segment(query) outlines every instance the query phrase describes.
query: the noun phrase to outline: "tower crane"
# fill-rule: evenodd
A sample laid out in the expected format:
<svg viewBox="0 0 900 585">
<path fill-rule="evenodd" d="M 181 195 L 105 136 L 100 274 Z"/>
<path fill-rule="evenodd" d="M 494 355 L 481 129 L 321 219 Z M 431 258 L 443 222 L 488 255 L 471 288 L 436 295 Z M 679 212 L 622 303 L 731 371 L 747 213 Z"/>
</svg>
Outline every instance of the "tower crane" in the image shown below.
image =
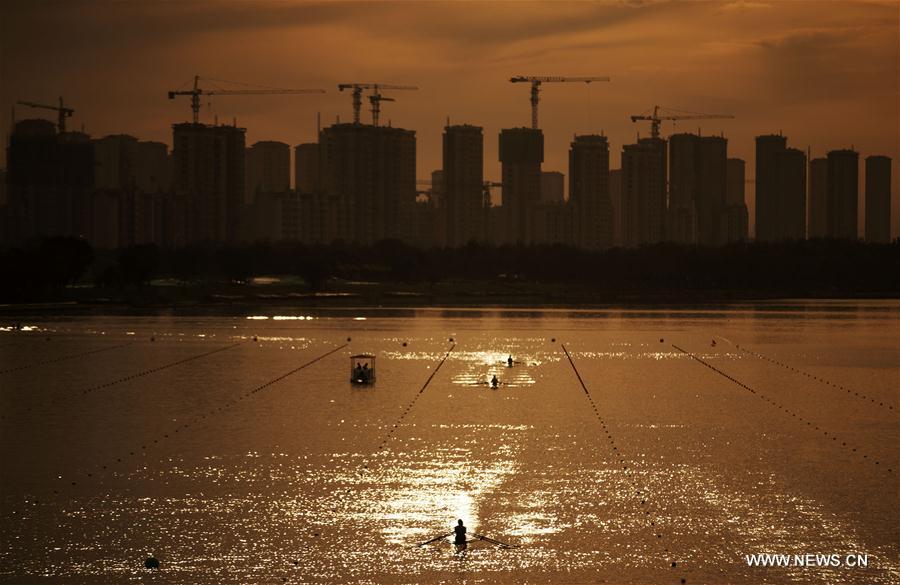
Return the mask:
<svg viewBox="0 0 900 585">
<path fill-rule="evenodd" d="M 57 124 L 59 133 L 63 133 L 66 132 L 66 118 L 71 117 L 74 113 L 73 109 L 65 107 L 63 102 L 63 98 L 59 96 L 59 106 L 46 105 L 27 101 L 17 101 L 17 104 L 36 108 L 53 110 L 58 112 L 58 120 Z"/>
<path fill-rule="evenodd" d="M 543 83 L 556 82 L 582 82 L 588 84 L 597 81 L 610 81 L 610 77 L 596 77 L 598 76 L 582 77 L 548 76 L 516 76 L 509 79 L 511 83 L 529 82 L 531 85 L 531 95 L 530 99 L 532 108 L 532 129 L 538 129 L 538 108 L 540 87 Z"/>
<path fill-rule="evenodd" d="M 648 111 L 642 114 L 629 116 L 633 122 L 642 121 L 651 121 L 651 138 L 659 138 L 659 130 L 661 121 L 673 121 L 691 119 L 734 119 L 734 115 L 722 114 L 709 114 L 674 110 L 655 105 L 651 113 Z M 660 116 L 660 109 L 670 113 L 665 113 Z"/>
<path fill-rule="evenodd" d="M 176 90 L 168 92 L 168 98 L 173 100 L 176 96 L 183 95 L 191 96 L 191 107 L 193 114 L 193 124 L 199 123 L 200 95 L 265 95 L 308 94 L 322 94 L 326 91 L 319 89 L 285 89 L 277 88 L 255 89 L 238 89 L 234 90 L 220 89 L 204 89 L 199 87 L 200 81 L 222 81 L 205 78 L 201 78 L 195 75 L 193 79 L 193 88 L 185 90 Z"/>
<path fill-rule="evenodd" d="M 386 97 L 381 94 L 381 90 L 385 89 L 394 90 L 418 90 L 418 86 L 397 85 L 374 83 L 344 83 L 338 85 L 338 90 L 342 92 L 347 89 L 352 89 L 353 121 L 354 124 L 360 124 L 360 114 L 363 90 L 372 89 L 372 95 L 368 97 L 372 106 L 373 125 L 377 126 L 379 122 L 380 106 L 380 101 L 396 101 L 392 98 Z"/>
</svg>

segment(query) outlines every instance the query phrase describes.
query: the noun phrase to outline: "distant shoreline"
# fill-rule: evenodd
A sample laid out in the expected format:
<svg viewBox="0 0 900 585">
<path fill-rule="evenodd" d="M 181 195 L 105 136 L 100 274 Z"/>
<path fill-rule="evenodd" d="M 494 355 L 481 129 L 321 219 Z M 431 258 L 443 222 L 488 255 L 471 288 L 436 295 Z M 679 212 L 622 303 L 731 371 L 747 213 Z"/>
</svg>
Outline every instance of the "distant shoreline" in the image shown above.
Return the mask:
<svg viewBox="0 0 900 585">
<path fill-rule="evenodd" d="M 671 291 L 663 293 L 568 290 L 563 291 L 525 290 L 518 292 L 463 293 L 446 291 L 384 290 L 361 292 L 336 291 L 315 294 L 295 291 L 247 292 L 239 293 L 230 287 L 228 292 L 213 292 L 187 287 L 175 298 L 166 298 L 155 287 L 123 295 L 105 294 L 112 292 L 91 290 L 91 294 L 80 294 L 66 300 L 0 304 L 0 315 L 157 314 L 163 313 L 252 315 L 264 310 L 277 310 L 426 309 L 580 309 L 584 310 L 712 307 L 742 304 L 764 304 L 825 302 L 900 301 L 900 293 L 819 292 L 806 294 L 735 291 Z"/>
</svg>

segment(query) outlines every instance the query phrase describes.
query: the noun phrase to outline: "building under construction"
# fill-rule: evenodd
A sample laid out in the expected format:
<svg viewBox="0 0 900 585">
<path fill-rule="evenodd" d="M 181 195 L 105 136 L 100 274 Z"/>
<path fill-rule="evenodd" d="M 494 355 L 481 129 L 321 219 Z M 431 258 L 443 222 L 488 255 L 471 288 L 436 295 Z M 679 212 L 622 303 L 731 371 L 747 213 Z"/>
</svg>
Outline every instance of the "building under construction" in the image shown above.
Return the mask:
<svg viewBox="0 0 900 585">
<path fill-rule="evenodd" d="M 439 174 L 440 182 L 437 186 L 433 182 L 433 190 L 437 191 L 439 217 L 442 224 L 443 244 L 452 247 L 462 246 L 472 241 L 484 241 L 486 237 L 486 215 L 483 191 L 483 133 L 481 127 L 469 125 L 447 125 L 443 135 L 443 172 Z"/>
<path fill-rule="evenodd" d="M 536 212 L 541 196 L 541 168 L 544 152 L 544 138 L 541 130 L 529 128 L 502 129 L 499 138 L 499 158 L 501 163 L 502 185 L 502 204 L 507 242 L 514 243 L 531 244 L 537 241 L 537 223 Z"/>
<path fill-rule="evenodd" d="M 210 125 L 195 123 L 180 123 L 173 125 L 173 185 L 177 203 L 172 212 L 173 223 L 169 239 L 173 245 L 210 243 L 215 244 L 239 242 L 241 229 L 241 214 L 244 201 L 245 179 L 245 129 L 236 126 Z"/>
<path fill-rule="evenodd" d="M 636 144 L 624 145 L 622 155 L 622 196 L 624 232 L 624 245 L 633 247 L 661 242 L 666 239 L 666 216 L 667 212 L 666 193 L 666 141 L 659 138 L 642 138 Z"/>
<path fill-rule="evenodd" d="M 320 133 L 321 179 L 323 189 L 331 198 L 331 204 L 336 214 L 335 231 L 332 238 L 369 245 L 384 239 L 410 240 L 410 221 L 416 198 L 416 132 L 399 128 L 352 124 L 336 124 L 326 128 Z"/>
<path fill-rule="evenodd" d="M 600 249 L 612 246 L 614 229 L 613 209 L 609 189 L 609 145 L 606 136 L 591 135 L 575 136 L 570 148 L 569 155 L 569 205 L 571 209 L 573 228 L 573 244 L 586 249 Z"/>
</svg>

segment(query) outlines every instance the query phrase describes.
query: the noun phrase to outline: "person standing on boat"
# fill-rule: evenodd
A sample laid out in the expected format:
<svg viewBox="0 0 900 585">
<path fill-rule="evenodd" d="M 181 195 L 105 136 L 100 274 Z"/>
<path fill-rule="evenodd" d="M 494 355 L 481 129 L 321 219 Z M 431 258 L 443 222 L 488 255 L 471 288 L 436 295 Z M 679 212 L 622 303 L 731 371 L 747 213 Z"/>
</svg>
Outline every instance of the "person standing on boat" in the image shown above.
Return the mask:
<svg viewBox="0 0 900 585">
<path fill-rule="evenodd" d="M 495 374 L 490 382 L 492 388 L 497 388 L 499 384 L 499 381 Z"/>
<path fill-rule="evenodd" d="M 465 545 L 467 541 L 466 538 L 466 532 L 467 530 L 463 523 L 463 520 L 459 519 L 458 524 L 454 529 L 455 536 L 454 541 L 454 545 Z"/>
</svg>

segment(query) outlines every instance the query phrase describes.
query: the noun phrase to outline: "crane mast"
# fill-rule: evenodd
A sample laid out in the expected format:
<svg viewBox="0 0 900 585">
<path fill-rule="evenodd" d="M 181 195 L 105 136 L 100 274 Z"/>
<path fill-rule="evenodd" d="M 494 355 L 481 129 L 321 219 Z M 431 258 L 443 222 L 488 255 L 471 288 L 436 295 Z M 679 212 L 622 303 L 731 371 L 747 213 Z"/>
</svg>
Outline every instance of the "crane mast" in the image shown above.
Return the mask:
<svg viewBox="0 0 900 585">
<path fill-rule="evenodd" d="M 532 129 L 538 129 L 538 110 L 540 86 L 544 83 L 555 82 L 582 82 L 588 84 L 597 81 L 610 81 L 609 77 L 590 76 L 584 77 L 554 76 L 517 76 L 510 78 L 509 82 L 516 83 L 527 82 L 531 84 L 530 100 L 532 109 Z"/>
<path fill-rule="evenodd" d="M 362 102 L 362 94 L 364 90 L 373 90 L 369 98 L 373 120 L 373 125 L 378 126 L 379 122 L 380 108 L 380 102 L 385 101 L 395 101 L 395 99 L 381 95 L 381 90 L 387 89 L 392 90 L 418 90 L 418 86 L 398 85 L 375 83 L 345 83 L 337 85 L 340 92 L 348 89 L 352 90 L 351 92 L 353 111 L 353 123 L 357 125 L 361 123 L 360 118 L 360 114 Z"/>
<path fill-rule="evenodd" d="M 632 122 L 643 121 L 651 121 L 651 137 L 655 139 L 660 138 L 660 123 L 663 121 L 674 121 L 690 119 L 734 119 L 734 115 L 724 114 L 708 114 L 696 112 L 681 112 L 664 108 L 658 105 L 654 105 L 651 113 L 630 116 Z M 674 113 L 668 114 L 660 115 L 660 110 L 666 110 Z"/>
<path fill-rule="evenodd" d="M 223 89 L 203 89 L 199 85 L 202 78 L 195 75 L 193 79 L 193 88 L 186 90 L 176 90 L 168 92 L 168 98 L 173 100 L 176 96 L 187 95 L 191 97 L 192 120 L 194 124 L 199 123 L 200 101 L 200 95 L 284 95 L 307 94 L 322 94 L 326 91 L 319 89 L 284 89 L 278 88 L 256 89 L 229 90 Z"/>
</svg>

